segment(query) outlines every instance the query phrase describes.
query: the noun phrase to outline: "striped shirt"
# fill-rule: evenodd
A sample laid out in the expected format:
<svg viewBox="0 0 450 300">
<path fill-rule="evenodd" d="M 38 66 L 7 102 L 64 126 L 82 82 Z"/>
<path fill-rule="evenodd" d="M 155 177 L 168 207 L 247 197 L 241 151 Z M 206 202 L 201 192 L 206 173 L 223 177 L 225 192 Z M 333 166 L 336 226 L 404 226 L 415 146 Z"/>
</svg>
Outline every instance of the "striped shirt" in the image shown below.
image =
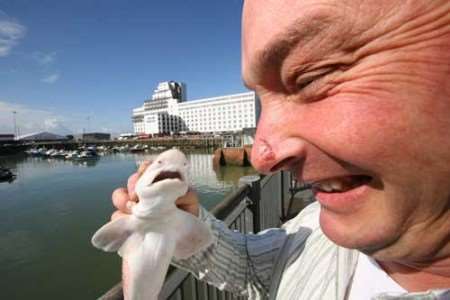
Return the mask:
<svg viewBox="0 0 450 300">
<path fill-rule="evenodd" d="M 215 218 L 205 210 L 201 209 L 200 218 L 210 226 L 214 236 L 213 243 L 206 249 L 187 259 L 174 262 L 175 265 L 191 272 L 198 278 L 220 288 L 253 299 L 311 300 L 316 299 L 345 300 L 348 295 L 359 254 L 358 250 L 351 250 L 336 245 L 325 236 L 319 226 L 319 215 L 320 207 L 318 203 L 313 203 L 306 208 L 295 218 L 284 224 L 281 228 L 269 229 L 256 234 L 242 234 L 238 232 L 229 230 L 223 223 Z M 380 294 L 371 299 L 375 300 L 412 299 L 416 300 L 429 299 L 439 300 L 450 299 L 450 289 L 444 290 L 433 290 L 423 293 L 407 293 L 394 295 Z"/>
</svg>

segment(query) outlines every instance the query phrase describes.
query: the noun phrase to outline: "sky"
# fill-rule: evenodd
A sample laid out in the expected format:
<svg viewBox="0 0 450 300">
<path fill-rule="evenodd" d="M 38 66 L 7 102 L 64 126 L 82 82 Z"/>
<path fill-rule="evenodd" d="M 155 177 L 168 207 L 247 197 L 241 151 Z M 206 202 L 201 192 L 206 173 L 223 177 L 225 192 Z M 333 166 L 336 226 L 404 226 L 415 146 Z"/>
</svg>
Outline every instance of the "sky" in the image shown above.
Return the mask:
<svg viewBox="0 0 450 300">
<path fill-rule="evenodd" d="M 144 100 L 148 99 L 160 81 L 174 80 L 186 83 L 188 101 L 197 99 L 247 91 L 242 82 L 240 70 L 240 33 L 242 0 L 174 0 L 170 1 L 82 0 L 73 1 L 65 0 L 0 0 L 0 133 L 14 133 L 14 116 L 20 134 L 45 131 L 61 134 L 77 134 L 83 131 L 95 131 L 115 133 L 132 132 L 131 114 L 133 109 L 142 105 Z"/>
</svg>

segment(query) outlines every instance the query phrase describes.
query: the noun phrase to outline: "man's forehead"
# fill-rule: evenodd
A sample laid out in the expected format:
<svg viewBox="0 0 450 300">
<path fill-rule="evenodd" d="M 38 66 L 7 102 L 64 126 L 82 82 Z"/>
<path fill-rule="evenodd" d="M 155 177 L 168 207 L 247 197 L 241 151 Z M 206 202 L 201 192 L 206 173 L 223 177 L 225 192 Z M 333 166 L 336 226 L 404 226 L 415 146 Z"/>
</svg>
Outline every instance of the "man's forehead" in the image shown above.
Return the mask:
<svg viewBox="0 0 450 300">
<path fill-rule="evenodd" d="M 379 19 L 386 20 L 386 14 L 398 5 L 399 0 L 380 0 L 376 1 L 364 0 L 266 0 L 263 2 L 259 0 L 245 0 L 244 4 L 243 19 L 243 33 L 246 34 L 244 42 L 254 43 L 262 40 L 258 37 L 264 37 L 264 40 L 269 40 L 275 36 L 280 36 L 288 32 L 298 31 L 307 38 L 308 34 L 312 35 L 318 31 L 314 28 L 324 23 L 331 25 L 336 25 L 350 23 L 354 26 L 368 27 L 368 24 L 376 23 Z"/>
<path fill-rule="evenodd" d="M 361 44 L 367 36 L 365 31 L 369 31 L 381 19 L 386 19 L 385 12 L 392 11 L 394 0 L 384 6 L 384 0 L 376 3 L 363 0 L 342 0 L 338 1 L 334 0 L 323 1 L 313 0 L 299 0 L 295 1 L 281 0 L 267 0 L 263 6 L 259 0 L 246 0 L 244 8 L 243 21 L 243 78 L 251 86 L 252 78 L 266 71 L 261 66 L 268 64 L 273 67 L 281 62 L 293 47 L 302 45 L 302 56 L 319 55 L 319 49 L 322 56 L 325 51 L 332 51 L 337 49 L 354 48 Z"/>
<path fill-rule="evenodd" d="M 339 17 L 333 13 L 332 8 L 319 5 L 313 1 L 278 1 L 276 2 L 270 0 L 267 8 L 266 5 L 259 7 L 255 1 L 246 1 L 243 18 L 243 66 L 262 66 L 269 64 L 273 66 L 279 64 L 285 57 L 293 47 L 300 43 L 305 44 L 314 39 L 318 39 L 328 31 L 335 30 L 339 23 Z M 243 70 L 249 72 L 255 70 Z M 286 5 L 287 2 L 293 5 Z M 243 78 L 246 79 L 246 73 Z"/>
</svg>

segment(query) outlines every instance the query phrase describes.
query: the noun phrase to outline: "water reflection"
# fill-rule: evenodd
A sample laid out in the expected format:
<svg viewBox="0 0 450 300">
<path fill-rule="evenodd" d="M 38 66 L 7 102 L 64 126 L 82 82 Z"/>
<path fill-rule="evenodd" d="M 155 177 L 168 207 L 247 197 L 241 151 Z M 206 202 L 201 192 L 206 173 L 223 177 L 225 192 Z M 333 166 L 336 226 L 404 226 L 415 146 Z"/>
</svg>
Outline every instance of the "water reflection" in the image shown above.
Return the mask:
<svg viewBox="0 0 450 300">
<path fill-rule="evenodd" d="M 11 184 L 12 182 L 16 180 L 17 176 L 15 175 L 13 175 L 13 176 L 7 179 L 0 179 L 0 183 L 7 183 Z"/>
<path fill-rule="evenodd" d="M 91 236 L 112 214 L 111 193 L 115 188 L 126 185 L 127 179 L 136 169 L 136 165 L 145 160 L 153 158 L 157 155 L 119 153 L 103 156 L 94 161 L 78 162 L 59 159 L 19 156 L 0 157 L 0 164 L 12 170 L 18 176 L 12 183 L 0 183 L 0 216 L 0 226 L 2 233 L 0 240 L 0 274 L 7 274 L 0 283 L 3 299 L 58 299 L 70 294 L 72 299 L 94 299 L 120 279 L 119 259 L 114 255 L 108 255 L 94 249 L 89 242 Z M 224 195 L 237 186 L 240 177 L 254 172 L 252 168 L 222 167 L 214 172 L 211 154 L 187 153 L 190 163 L 191 183 L 197 191 L 203 206 L 211 208 L 223 199 Z M 52 274 L 51 280 L 41 274 Z"/>
<path fill-rule="evenodd" d="M 71 161 L 73 165 L 77 166 L 90 167 L 94 167 L 98 164 L 99 160 L 100 159 L 92 159 L 88 160 L 75 160 Z"/>
<path fill-rule="evenodd" d="M 217 180 L 222 182 L 229 183 L 235 185 L 239 184 L 238 183 L 239 178 L 243 177 L 244 176 L 257 174 L 257 173 L 254 168 L 248 167 L 229 166 L 227 167 L 221 167 L 217 168 L 214 170 L 216 175 Z"/>
<path fill-rule="evenodd" d="M 0 183 L 11 183 L 15 180 L 17 176 L 16 175 L 17 164 L 17 160 L 11 160 L 10 158 L 7 162 L 5 158 L 4 160 L 0 160 Z"/>
<path fill-rule="evenodd" d="M 10 169 L 16 170 L 17 169 L 17 165 L 24 161 L 28 159 L 29 158 L 25 155 L 14 155 L 12 156 L 0 156 L 0 165 Z"/>
</svg>

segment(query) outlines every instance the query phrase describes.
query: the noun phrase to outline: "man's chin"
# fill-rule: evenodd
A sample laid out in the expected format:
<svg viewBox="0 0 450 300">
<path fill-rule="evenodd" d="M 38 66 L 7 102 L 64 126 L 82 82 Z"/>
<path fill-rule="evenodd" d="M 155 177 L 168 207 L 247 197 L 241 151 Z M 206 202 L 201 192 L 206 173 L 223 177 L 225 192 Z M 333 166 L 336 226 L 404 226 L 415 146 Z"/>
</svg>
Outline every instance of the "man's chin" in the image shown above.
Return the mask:
<svg viewBox="0 0 450 300">
<path fill-rule="evenodd" d="M 370 225 L 371 222 L 360 218 L 354 218 L 354 220 L 350 220 L 351 216 L 341 216 L 329 211 L 325 209 L 321 209 L 320 216 L 320 225 L 323 232 L 329 239 L 339 246 L 350 249 L 357 249 L 366 253 L 374 251 L 386 245 L 386 239 L 384 239 L 380 233 L 385 230 L 380 225 Z"/>
</svg>

